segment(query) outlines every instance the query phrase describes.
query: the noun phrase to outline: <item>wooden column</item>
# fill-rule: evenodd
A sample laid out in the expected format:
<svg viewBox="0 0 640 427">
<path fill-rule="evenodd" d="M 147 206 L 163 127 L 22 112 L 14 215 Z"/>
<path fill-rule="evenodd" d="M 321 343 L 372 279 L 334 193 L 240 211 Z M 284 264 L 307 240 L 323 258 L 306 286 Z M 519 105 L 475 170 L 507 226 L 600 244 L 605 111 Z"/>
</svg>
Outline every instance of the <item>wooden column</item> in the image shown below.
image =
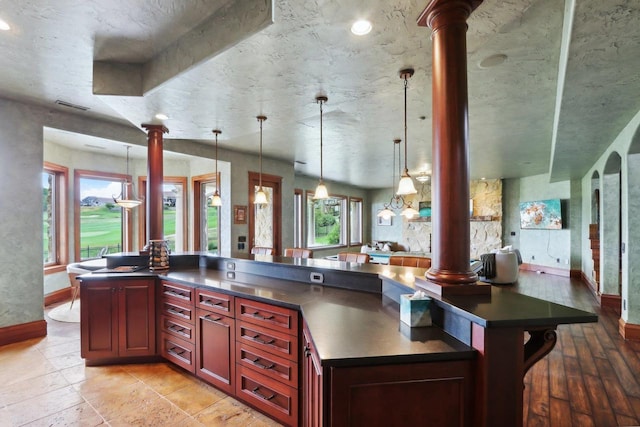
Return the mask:
<svg viewBox="0 0 640 427">
<path fill-rule="evenodd" d="M 168 129 L 162 125 L 146 124 L 141 124 L 148 132 L 148 167 L 147 178 L 146 201 L 146 212 L 147 216 L 146 221 L 146 234 L 148 240 L 160 240 L 164 239 L 163 226 L 163 134 L 168 133 Z"/>
<path fill-rule="evenodd" d="M 432 0 L 419 18 L 418 25 L 432 28 L 433 57 L 432 64 L 433 127 L 432 154 L 433 179 L 432 186 L 432 265 L 426 274 L 428 289 L 437 293 L 485 293 L 489 288 L 485 286 L 476 286 L 477 276 L 470 268 L 469 165 L 467 70 L 466 45 L 467 18 L 483 0 Z M 475 285 L 462 287 L 456 285 Z"/>
</svg>

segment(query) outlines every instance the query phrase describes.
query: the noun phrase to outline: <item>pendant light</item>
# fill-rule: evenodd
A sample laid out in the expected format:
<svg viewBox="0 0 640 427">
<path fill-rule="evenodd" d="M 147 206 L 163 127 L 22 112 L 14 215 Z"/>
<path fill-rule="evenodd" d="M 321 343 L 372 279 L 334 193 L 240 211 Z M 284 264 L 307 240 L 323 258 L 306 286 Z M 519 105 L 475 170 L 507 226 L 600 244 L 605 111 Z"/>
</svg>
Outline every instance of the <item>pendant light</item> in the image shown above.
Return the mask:
<svg viewBox="0 0 640 427">
<path fill-rule="evenodd" d="M 255 193 L 254 204 L 259 205 L 265 205 L 268 203 L 267 198 L 262 186 L 262 141 L 263 123 L 268 117 L 261 115 L 256 117 L 260 124 L 260 139 L 259 160 L 260 168 L 259 183 L 259 187 L 257 192 Z"/>
<path fill-rule="evenodd" d="M 115 204 L 128 210 L 139 206 L 144 200 L 144 198 L 137 198 L 134 189 L 132 182 L 129 181 L 129 151 L 131 147 L 127 145 L 126 166 L 126 176 L 122 191 L 119 196 L 112 196 Z"/>
<path fill-rule="evenodd" d="M 325 96 L 317 96 L 316 100 L 320 105 L 320 177 L 319 182 L 314 195 L 312 199 L 319 200 L 325 200 L 329 198 L 328 192 L 326 187 L 323 181 L 323 103 L 326 103 L 329 99 Z"/>
<path fill-rule="evenodd" d="M 396 195 L 392 194 L 391 200 L 388 204 L 384 204 L 383 209 L 377 213 L 377 216 L 387 220 L 397 215 L 396 214 L 393 209 L 398 209 L 404 205 L 404 201 L 401 196 Z M 401 139 L 394 139 L 393 159 L 392 174 L 392 183 L 391 187 L 393 193 L 393 188 L 395 185 L 395 178 L 396 146 L 400 147 L 399 146 Z M 398 158 L 399 161 L 399 155 Z"/>
<path fill-rule="evenodd" d="M 416 194 L 417 191 L 408 172 L 407 163 L 407 92 L 408 80 L 414 73 L 414 69 L 408 68 L 410 69 L 404 69 L 400 71 L 400 78 L 404 79 L 404 170 L 398 185 L 397 195 L 403 195 Z"/>
<path fill-rule="evenodd" d="M 215 129 L 212 131 L 215 135 L 215 175 L 216 189 L 212 199 L 211 206 L 217 207 L 222 206 L 222 202 L 219 191 L 218 167 L 218 137 L 221 133 L 221 130 Z"/>
</svg>

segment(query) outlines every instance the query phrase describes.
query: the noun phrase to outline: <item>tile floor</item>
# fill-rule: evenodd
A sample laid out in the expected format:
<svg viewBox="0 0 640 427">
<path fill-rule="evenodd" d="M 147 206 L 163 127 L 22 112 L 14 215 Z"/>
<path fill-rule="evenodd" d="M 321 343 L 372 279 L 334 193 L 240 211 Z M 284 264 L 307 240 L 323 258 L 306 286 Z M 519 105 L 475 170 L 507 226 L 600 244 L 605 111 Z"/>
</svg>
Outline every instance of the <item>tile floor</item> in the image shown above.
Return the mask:
<svg viewBox="0 0 640 427">
<path fill-rule="evenodd" d="M 53 321 L 47 317 L 48 333 L 46 337 L 0 347 L 0 427 L 29 426 L 93 426 L 100 425 L 123 426 L 236 426 L 263 427 L 280 425 L 225 394 L 168 364 L 120 365 L 100 367 L 85 367 L 80 355 L 80 341 L 79 324 Z"/>
</svg>

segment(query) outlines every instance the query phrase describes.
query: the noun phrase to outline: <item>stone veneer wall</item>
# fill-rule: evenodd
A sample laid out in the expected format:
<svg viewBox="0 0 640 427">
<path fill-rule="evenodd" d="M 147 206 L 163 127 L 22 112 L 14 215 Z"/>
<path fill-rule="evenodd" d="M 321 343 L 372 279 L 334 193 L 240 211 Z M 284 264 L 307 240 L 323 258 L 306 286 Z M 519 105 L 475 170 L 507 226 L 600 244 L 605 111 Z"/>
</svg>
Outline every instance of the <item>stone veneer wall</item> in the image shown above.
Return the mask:
<svg viewBox="0 0 640 427">
<path fill-rule="evenodd" d="M 470 181 L 470 195 L 473 201 L 473 218 L 470 224 L 470 258 L 477 258 L 482 254 L 487 253 L 502 246 L 502 180 L 497 179 L 493 180 Z M 430 221 L 418 220 L 407 220 L 403 218 L 402 241 L 406 250 L 421 252 L 431 252 L 431 242 L 432 226 Z M 422 193 L 429 195 L 429 199 L 423 197 L 422 201 L 430 199 L 431 189 L 429 184 L 425 184 Z M 417 197 L 411 202 L 417 207 L 418 203 Z"/>
</svg>

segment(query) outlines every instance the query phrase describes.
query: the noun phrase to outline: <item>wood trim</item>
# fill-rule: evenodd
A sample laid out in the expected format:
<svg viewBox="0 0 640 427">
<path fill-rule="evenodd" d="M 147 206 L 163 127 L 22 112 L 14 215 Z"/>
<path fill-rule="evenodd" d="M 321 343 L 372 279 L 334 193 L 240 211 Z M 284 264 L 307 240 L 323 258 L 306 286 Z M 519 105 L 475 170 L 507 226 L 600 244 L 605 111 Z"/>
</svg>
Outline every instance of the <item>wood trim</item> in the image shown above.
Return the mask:
<svg viewBox="0 0 640 427">
<path fill-rule="evenodd" d="M 282 187 L 282 177 L 275 175 L 262 173 L 262 186 L 272 188 L 273 190 L 273 198 L 272 202 L 273 208 L 273 255 L 279 255 L 282 253 L 281 246 L 281 239 L 282 217 L 281 213 L 282 207 L 282 197 L 281 193 Z M 249 238 L 248 247 L 249 253 L 254 245 L 255 209 L 254 201 L 255 195 L 255 187 L 259 186 L 260 177 L 260 173 L 249 171 L 248 174 L 248 234 Z"/>
<path fill-rule="evenodd" d="M 44 298 L 44 305 L 45 307 L 56 303 L 66 301 L 70 299 L 72 295 L 72 287 L 68 287 L 66 288 L 60 289 L 45 295 Z"/>
<path fill-rule="evenodd" d="M 600 297 L 600 303 L 601 307 L 607 307 L 612 308 L 617 310 L 621 310 L 621 297 L 620 295 L 608 294 L 601 294 Z"/>
<path fill-rule="evenodd" d="M 49 266 L 45 266 L 43 270 L 45 276 L 47 275 L 61 272 L 66 271 L 66 265 L 53 265 Z"/>
<path fill-rule="evenodd" d="M 527 263 L 523 263 L 520 267 L 521 270 L 539 272 L 547 274 L 551 274 L 564 277 L 570 277 L 571 273 L 571 270 L 552 267 L 532 264 Z"/>
<path fill-rule="evenodd" d="M 640 341 L 640 325 L 627 323 L 621 318 L 619 320 L 619 332 L 622 337 L 626 340 Z"/>
<path fill-rule="evenodd" d="M 598 298 L 597 284 L 589 277 L 584 273 L 585 272 L 580 271 L 580 278 L 581 280 L 587 287 L 591 292 L 596 299 Z"/>
<path fill-rule="evenodd" d="M 208 183 L 215 183 L 219 187 L 220 171 L 217 176 L 215 173 L 210 173 L 193 176 L 191 179 L 193 205 L 193 234 L 192 238 L 194 251 L 201 251 L 201 228 L 200 230 L 202 212 L 201 211 L 201 190 L 202 186 Z M 218 240 L 220 243 L 220 231 L 218 226 Z M 219 224 L 222 224 L 220 218 L 219 219 Z"/>
<path fill-rule="evenodd" d="M 43 337 L 47 335 L 47 324 L 45 320 L 36 321 L 0 328 L 0 346 L 35 338 Z"/>
</svg>

